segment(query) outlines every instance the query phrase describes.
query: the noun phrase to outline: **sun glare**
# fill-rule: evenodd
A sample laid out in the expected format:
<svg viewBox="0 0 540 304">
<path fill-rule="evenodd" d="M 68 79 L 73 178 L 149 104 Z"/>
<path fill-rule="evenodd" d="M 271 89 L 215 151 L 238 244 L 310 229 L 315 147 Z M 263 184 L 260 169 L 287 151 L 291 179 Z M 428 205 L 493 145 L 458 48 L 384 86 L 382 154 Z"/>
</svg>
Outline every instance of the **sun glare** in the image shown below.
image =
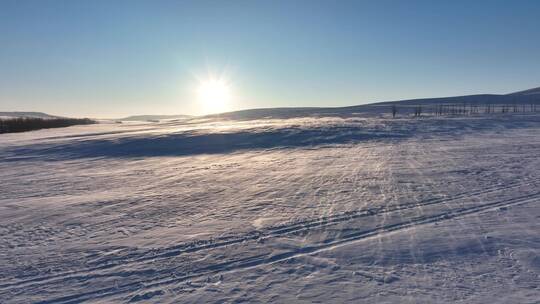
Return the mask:
<svg viewBox="0 0 540 304">
<path fill-rule="evenodd" d="M 230 102 L 231 94 L 229 85 L 222 79 L 210 79 L 201 82 L 198 89 L 198 98 L 204 108 L 206 112 L 221 112 L 227 110 L 229 102 Z"/>
</svg>

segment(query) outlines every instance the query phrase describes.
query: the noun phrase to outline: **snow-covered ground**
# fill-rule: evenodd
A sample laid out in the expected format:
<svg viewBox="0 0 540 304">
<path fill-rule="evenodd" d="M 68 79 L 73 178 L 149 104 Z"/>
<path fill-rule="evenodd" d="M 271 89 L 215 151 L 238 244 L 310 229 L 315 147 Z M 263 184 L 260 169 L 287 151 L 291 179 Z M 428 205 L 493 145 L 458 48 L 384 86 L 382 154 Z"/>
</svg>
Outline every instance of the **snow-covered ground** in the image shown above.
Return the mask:
<svg viewBox="0 0 540 304">
<path fill-rule="evenodd" d="M 540 291 L 540 115 L 507 115 L 443 118 L 305 118 L 239 121 L 200 119 L 144 123 L 103 124 L 0 135 L 0 303 L 153 302 L 157 303 L 228 302 L 324 303 L 354 301 L 364 303 L 539 303 Z"/>
</svg>

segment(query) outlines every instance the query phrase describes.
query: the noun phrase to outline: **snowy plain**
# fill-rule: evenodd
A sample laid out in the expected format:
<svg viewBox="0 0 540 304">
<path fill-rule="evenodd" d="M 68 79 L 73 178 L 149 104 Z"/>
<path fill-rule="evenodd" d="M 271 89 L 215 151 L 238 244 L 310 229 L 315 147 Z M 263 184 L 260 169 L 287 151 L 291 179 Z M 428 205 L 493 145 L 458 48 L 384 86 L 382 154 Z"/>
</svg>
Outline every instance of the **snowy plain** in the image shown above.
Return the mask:
<svg viewBox="0 0 540 304">
<path fill-rule="evenodd" d="M 532 113 L 419 118 L 357 117 L 305 117 L 245 120 L 197 119 L 168 120 L 157 123 L 110 123 L 0 135 L 0 303 L 180 303 L 208 302 L 291 303 L 540 303 L 540 115 Z"/>
</svg>

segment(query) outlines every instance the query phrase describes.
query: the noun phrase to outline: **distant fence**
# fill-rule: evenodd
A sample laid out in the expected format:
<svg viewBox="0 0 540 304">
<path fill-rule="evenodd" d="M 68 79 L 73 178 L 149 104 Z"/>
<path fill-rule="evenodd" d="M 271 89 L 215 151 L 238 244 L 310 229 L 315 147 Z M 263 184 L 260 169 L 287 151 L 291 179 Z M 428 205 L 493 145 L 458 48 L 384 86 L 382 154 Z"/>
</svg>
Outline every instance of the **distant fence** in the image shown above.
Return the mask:
<svg viewBox="0 0 540 304">
<path fill-rule="evenodd" d="M 35 118 L 30 118 L 26 117 L 24 118 L 18 118 L 0 119 L 0 133 L 9 133 L 30 131 L 34 130 L 50 128 L 58 128 L 71 126 L 76 125 L 82 125 L 93 124 L 97 122 L 87 118 L 80 119 L 68 118 L 55 118 L 51 119 Z"/>
<path fill-rule="evenodd" d="M 499 113 L 514 113 L 537 112 L 537 104 L 488 104 L 484 105 L 462 104 L 451 104 L 449 105 L 438 105 L 432 113 L 439 116 L 442 115 L 466 115 L 482 113 L 486 114 Z"/>
<path fill-rule="evenodd" d="M 416 118 L 424 114 L 437 116 L 460 115 L 491 114 L 500 113 L 517 113 L 536 112 L 540 110 L 540 106 L 536 104 L 486 104 L 482 105 L 474 104 L 441 104 L 437 105 L 408 105 L 400 106 L 392 105 L 391 110 L 392 117 L 396 117 L 400 113 L 407 115 L 413 114 Z"/>
</svg>

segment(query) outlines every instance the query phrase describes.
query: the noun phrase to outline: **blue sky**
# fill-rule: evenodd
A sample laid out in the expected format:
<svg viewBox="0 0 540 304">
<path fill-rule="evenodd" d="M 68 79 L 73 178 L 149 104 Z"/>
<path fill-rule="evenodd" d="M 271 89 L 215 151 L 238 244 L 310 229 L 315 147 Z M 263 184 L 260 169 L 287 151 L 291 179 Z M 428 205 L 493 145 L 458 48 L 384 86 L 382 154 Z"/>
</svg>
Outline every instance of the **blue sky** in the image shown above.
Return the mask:
<svg viewBox="0 0 540 304">
<path fill-rule="evenodd" d="M 540 86 L 540 1 L 226 1 L 46 1 L 0 0 L 0 110 L 32 110 L 70 116 L 115 117 L 133 114 L 203 114 L 213 111 L 197 102 L 196 91 L 200 80 L 214 74 L 227 78 L 233 93 L 228 109 L 293 106 L 342 106 L 389 100 L 484 93 L 504 93 Z"/>
</svg>

